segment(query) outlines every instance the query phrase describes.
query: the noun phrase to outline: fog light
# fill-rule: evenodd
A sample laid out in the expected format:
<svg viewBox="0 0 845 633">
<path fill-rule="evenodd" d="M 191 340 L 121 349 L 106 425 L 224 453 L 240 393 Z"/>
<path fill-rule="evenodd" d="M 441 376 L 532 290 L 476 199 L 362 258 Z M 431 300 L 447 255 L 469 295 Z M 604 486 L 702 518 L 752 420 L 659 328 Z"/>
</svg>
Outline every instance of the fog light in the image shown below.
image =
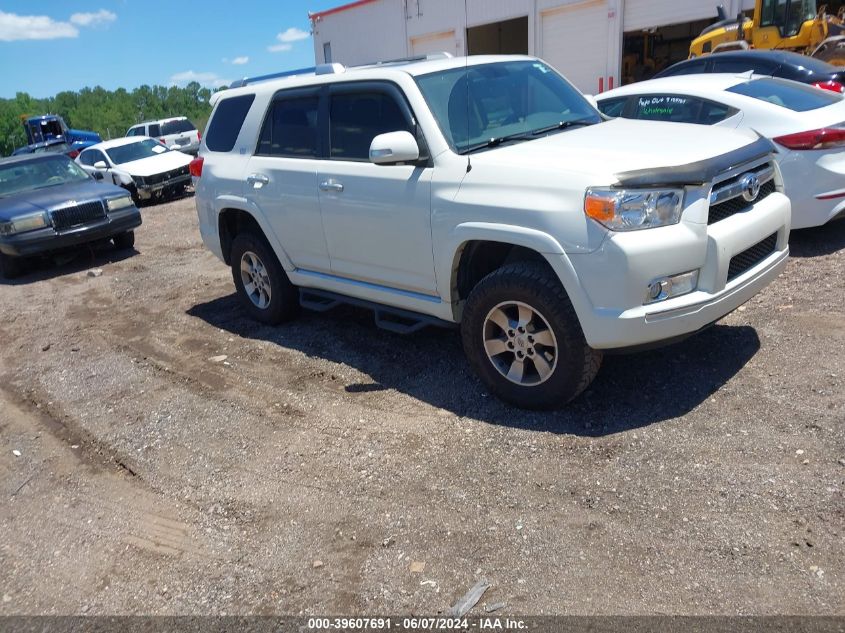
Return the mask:
<svg viewBox="0 0 845 633">
<path fill-rule="evenodd" d="M 649 283 L 646 294 L 644 304 L 649 304 L 690 293 L 696 289 L 698 280 L 699 271 L 697 270 L 671 276 L 658 278 Z"/>
</svg>

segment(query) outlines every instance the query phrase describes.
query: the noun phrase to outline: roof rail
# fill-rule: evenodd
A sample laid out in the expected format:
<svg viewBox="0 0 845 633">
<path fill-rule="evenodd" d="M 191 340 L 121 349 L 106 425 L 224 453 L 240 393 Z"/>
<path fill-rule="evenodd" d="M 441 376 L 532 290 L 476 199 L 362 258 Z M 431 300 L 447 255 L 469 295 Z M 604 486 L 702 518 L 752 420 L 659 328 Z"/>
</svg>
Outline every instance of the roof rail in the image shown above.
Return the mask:
<svg viewBox="0 0 845 633">
<path fill-rule="evenodd" d="M 253 77 L 246 77 L 233 81 L 228 88 L 236 88 L 259 82 L 301 75 L 313 74 L 317 75 L 332 74 L 336 74 L 344 72 L 345 68 L 342 64 L 336 63 L 331 63 L 327 64 L 321 64 L 316 66 Z"/>
<path fill-rule="evenodd" d="M 383 60 L 357 65 L 354 67 L 373 66 L 408 63 L 419 61 L 424 61 L 442 59 L 448 59 L 453 57 L 453 55 L 445 51 L 440 52 L 430 53 L 427 54 L 393 59 L 387 60 Z"/>
</svg>

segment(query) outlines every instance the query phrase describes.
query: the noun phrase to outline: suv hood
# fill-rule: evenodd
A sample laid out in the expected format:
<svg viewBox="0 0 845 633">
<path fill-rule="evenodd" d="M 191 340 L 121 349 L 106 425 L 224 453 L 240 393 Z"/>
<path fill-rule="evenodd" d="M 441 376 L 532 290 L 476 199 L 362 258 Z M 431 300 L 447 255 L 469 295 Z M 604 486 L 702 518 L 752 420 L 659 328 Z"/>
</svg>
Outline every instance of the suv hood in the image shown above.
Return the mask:
<svg viewBox="0 0 845 633">
<path fill-rule="evenodd" d="M 171 150 L 154 156 L 151 156 L 138 160 L 120 164 L 117 167 L 122 170 L 133 176 L 145 177 L 158 174 L 189 165 L 193 158 L 178 151 Z"/>
<path fill-rule="evenodd" d="M 642 121 L 619 118 L 601 123 L 557 132 L 535 140 L 523 141 L 471 155 L 473 163 L 527 168 L 588 174 L 594 177 L 597 185 L 611 183 L 616 175 L 625 172 L 687 165 L 725 154 L 753 143 L 759 136 L 751 130 L 733 130 L 682 123 Z"/>
</svg>

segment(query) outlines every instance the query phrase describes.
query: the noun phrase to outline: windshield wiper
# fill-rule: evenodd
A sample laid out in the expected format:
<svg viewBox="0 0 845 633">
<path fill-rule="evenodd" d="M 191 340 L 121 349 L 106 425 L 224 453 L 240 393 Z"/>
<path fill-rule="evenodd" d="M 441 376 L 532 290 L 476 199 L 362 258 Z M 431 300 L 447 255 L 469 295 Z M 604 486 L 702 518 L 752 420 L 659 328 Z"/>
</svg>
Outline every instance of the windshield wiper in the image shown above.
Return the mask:
<svg viewBox="0 0 845 633">
<path fill-rule="evenodd" d="M 592 125 L 596 123 L 592 118 L 581 119 L 566 121 L 562 121 L 555 124 L 534 130 L 530 131 L 533 136 L 538 136 L 549 132 L 566 129 L 577 126 L 581 126 Z"/>
<path fill-rule="evenodd" d="M 493 137 L 484 142 L 469 146 L 460 151 L 459 154 L 463 155 L 477 151 L 477 150 L 496 147 L 506 142 L 529 140 L 533 137 L 529 133 L 523 132 L 513 134 L 500 137 Z"/>
</svg>

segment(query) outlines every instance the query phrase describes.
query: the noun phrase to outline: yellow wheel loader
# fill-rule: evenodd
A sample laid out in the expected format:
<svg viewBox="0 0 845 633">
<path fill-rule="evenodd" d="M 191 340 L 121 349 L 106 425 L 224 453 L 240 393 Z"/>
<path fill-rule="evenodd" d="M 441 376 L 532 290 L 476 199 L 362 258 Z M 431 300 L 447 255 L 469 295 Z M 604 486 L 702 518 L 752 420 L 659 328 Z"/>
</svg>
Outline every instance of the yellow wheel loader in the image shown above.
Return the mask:
<svg viewBox="0 0 845 633">
<path fill-rule="evenodd" d="M 718 7 L 719 21 L 705 29 L 690 45 L 690 58 L 724 50 L 733 50 L 750 48 L 788 50 L 807 54 L 837 66 L 845 66 L 845 4 L 835 15 L 827 13 L 828 5 L 817 6 L 816 0 L 756 0 L 752 19 L 740 13 L 736 19 L 728 18 L 722 6 Z"/>
</svg>

